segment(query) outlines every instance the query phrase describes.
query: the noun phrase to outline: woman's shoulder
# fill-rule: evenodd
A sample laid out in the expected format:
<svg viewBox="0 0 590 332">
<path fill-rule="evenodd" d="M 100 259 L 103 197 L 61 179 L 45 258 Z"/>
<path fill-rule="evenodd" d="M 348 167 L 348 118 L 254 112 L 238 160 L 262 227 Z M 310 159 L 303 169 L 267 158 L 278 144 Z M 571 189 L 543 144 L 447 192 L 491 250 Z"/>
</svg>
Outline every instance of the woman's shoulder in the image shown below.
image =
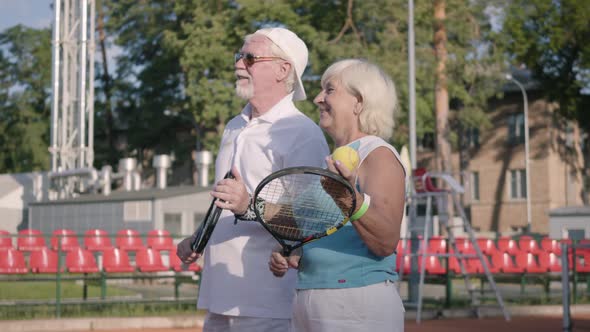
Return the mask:
<svg viewBox="0 0 590 332">
<path fill-rule="evenodd" d="M 380 147 L 384 147 L 390 150 L 395 154 L 397 154 L 397 150 L 390 144 L 381 138 L 377 136 L 368 135 L 361 138 L 353 142 L 349 145 L 359 152 L 361 158 L 365 157 L 374 150 Z"/>
</svg>

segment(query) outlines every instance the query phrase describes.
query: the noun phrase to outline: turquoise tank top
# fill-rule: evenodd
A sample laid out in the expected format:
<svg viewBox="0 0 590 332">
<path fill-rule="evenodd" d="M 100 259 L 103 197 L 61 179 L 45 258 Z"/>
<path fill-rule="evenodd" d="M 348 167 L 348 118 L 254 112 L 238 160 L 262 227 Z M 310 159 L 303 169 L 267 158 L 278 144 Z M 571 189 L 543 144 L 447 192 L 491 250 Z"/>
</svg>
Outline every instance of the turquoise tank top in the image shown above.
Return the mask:
<svg viewBox="0 0 590 332">
<path fill-rule="evenodd" d="M 377 283 L 387 280 L 395 281 L 399 278 L 396 270 L 396 254 L 385 257 L 377 256 L 372 253 L 361 239 L 351 223 L 347 223 L 343 228 L 333 234 L 303 246 L 303 254 L 299 265 L 297 289 L 338 288 L 345 288 L 360 287 Z M 391 150 L 401 164 L 401 158 L 395 149 L 379 137 L 373 136 L 366 136 L 347 145 L 358 151 L 361 165 L 368 154 L 376 148 L 383 146 Z"/>
</svg>

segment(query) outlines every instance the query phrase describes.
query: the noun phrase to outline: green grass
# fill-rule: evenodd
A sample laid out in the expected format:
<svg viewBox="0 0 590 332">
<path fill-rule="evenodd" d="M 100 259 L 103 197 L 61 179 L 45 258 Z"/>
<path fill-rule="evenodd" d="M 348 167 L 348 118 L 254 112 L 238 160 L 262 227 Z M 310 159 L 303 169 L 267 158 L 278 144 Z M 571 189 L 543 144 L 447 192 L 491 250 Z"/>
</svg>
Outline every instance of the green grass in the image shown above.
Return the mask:
<svg viewBox="0 0 590 332">
<path fill-rule="evenodd" d="M 10 282 L 0 281 L 0 301 L 15 300 L 54 300 L 56 297 L 56 282 L 52 281 L 30 281 L 20 282 L 12 281 Z M 83 295 L 83 287 L 81 283 L 76 283 L 73 281 L 61 281 L 61 297 L 64 299 L 76 298 L 81 299 Z M 135 295 L 136 293 L 110 285 L 107 285 L 107 296 L 126 296 Z M 88 291 L 88 297 L 100 297 L 101 293 L 100 286 L 93 284 L 89 284 L 87 289 Z"/>
<path fill-rule="evenodd" d="M 195 301 L 189 303 L 167 303 L 163 302 L 123 303 L 111 303 L 67 304 L 62 305 L 60 316 L 62 318 L 101 317 L 137 317 L 160 316 L 185 315 L 204 314 L 202 311 L 197 311 L 195 307 Z M 18 320 L 39 319 L 56 318 L 56 306 L 46 305 L 20 306 L 8 306 L 0 307 L 0 320 Z"/>
</svg>

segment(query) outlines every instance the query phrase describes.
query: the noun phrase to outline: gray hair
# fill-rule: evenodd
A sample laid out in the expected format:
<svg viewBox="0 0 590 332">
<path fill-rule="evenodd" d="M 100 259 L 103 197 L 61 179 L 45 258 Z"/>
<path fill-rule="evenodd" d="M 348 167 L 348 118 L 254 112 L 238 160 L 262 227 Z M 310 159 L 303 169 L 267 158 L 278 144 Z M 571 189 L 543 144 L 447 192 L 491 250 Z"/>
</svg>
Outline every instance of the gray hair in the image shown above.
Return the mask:
<svg viewBox="0 0 590 332">
<path fill-rule="evenodd" d="M 398 107 L 398 100 L 394 82 L 380 67 L 365 60 L 357 59 L 346 59 L 333 63 L 324 73 L 321 80 L 322 88 L 329 82 L 334 81 L 339 81 L 346 89 L 351 94 L 362 100 L 362 109 L 359 118 L 359 124 L 360 130 L 364 133 L 377 136 L 387 140 L 392 136 L 394 124 L 394 117 Z"/>
<path fill-rule="evenodd" d="M 290 57 L 277 45 L 271 40 L 265 37 L 264 38 L 269 41 L 269 50 L 272 56 L 278 57 L 290 63 L 290 71 L 285 82 L 285 87 L 287 92 L 290 93 L 294 91 L 294 85 L 296 78 L 295 66 L 291 60 L 289 60 Z M 253 37 L 259 35 L 253 34 L 245 35 L 244 42 L 245 43 L 249 42 Z M 266 30 L 265 28 L 260 30 Z M 271 28 L 266 28 L 269 30 Z"/>
</svg>

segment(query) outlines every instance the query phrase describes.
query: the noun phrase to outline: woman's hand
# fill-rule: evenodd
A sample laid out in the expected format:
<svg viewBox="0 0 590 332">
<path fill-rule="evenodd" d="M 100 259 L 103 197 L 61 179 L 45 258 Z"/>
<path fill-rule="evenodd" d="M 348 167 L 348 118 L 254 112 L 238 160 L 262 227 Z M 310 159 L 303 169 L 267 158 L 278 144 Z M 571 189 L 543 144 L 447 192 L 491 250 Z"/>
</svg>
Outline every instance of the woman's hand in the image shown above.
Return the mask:
<svg viewBox="0 0 590 332">
<path fill-rule="evenodd" d="M 354 187 L 357 174 L 358 168 L 351 170 L 349 169 L 339 161 L 333 160 L 331 156 L 327 156 L 325 160 L 329 170 L 335 173 L 339 174 L 343 177 Z"/>
<path fill-rule="evenodd" d="M 270 257 L 269 264 L 269 270 L 277 277 L 281 277 L 285 275 L 289 268 L 297 269 L 301 255 L 301 247 L 295 250 L 289 255 L 291 256 L 286 257 L 281 254 L 282 248 L 279 247 L 272 252 Z"/>
</svg>

